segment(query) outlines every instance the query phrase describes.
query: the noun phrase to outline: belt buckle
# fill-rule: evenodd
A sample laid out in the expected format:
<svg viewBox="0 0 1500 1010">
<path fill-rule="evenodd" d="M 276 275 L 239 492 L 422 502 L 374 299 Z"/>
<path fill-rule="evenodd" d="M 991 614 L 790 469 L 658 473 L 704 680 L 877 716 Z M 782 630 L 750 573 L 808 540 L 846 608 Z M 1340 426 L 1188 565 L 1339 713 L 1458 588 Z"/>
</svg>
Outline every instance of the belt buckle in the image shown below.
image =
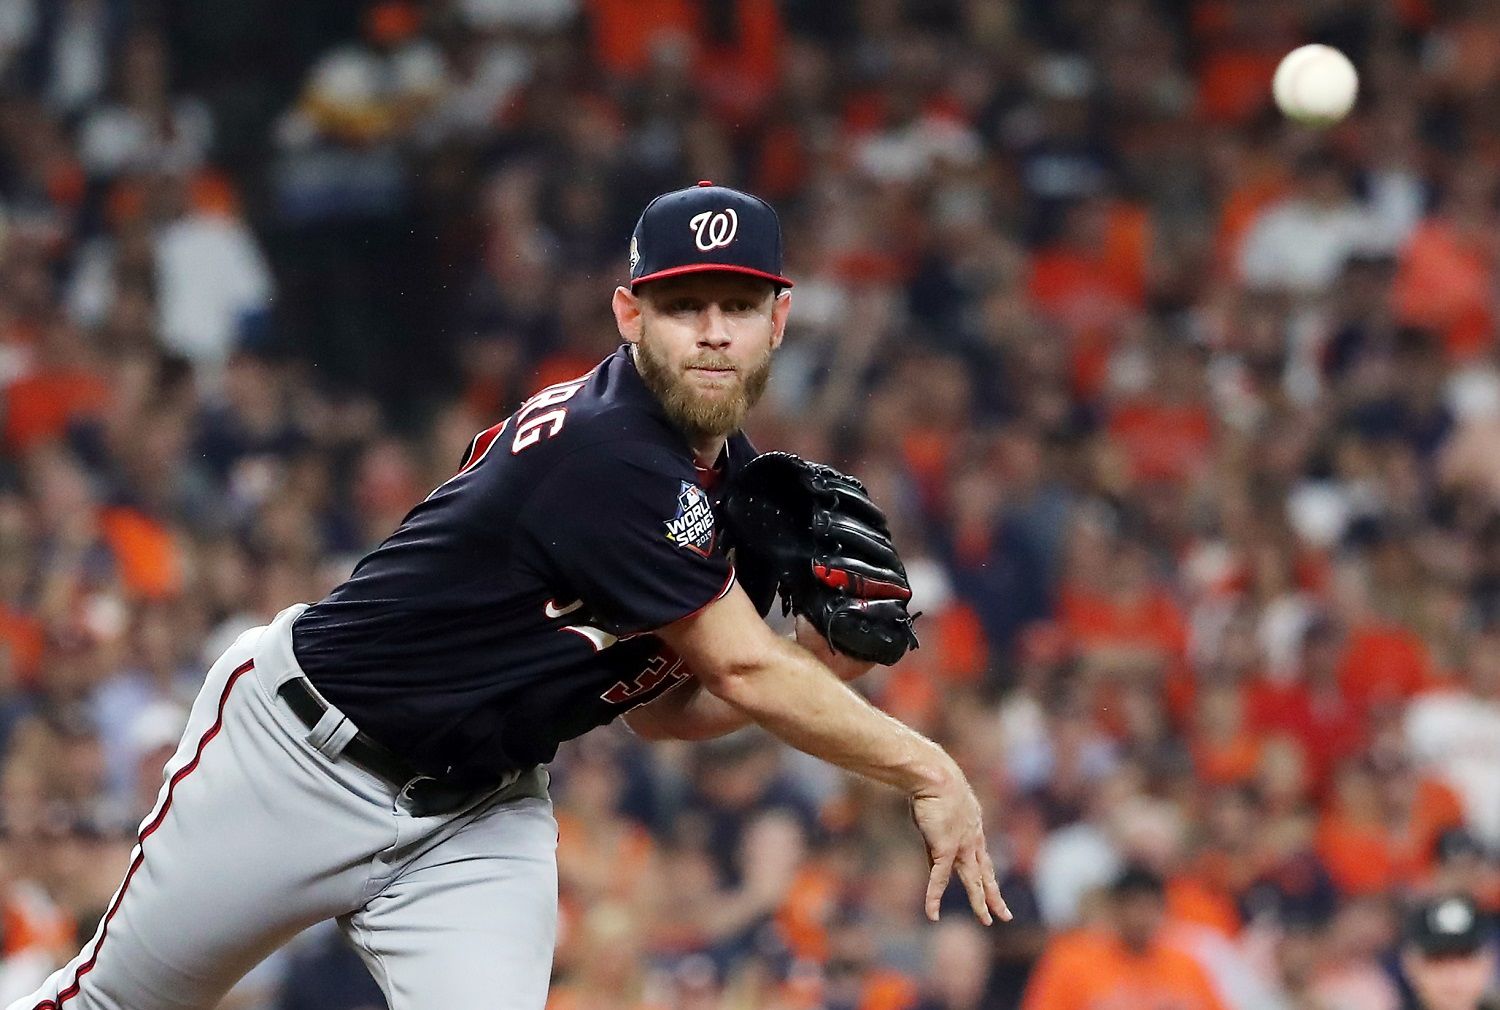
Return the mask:
<svg viewBox="0 0 1500 1010">
<path fill-rule="evenodd" d="M 415 806 L 414 790 L 423 782 L 438 782 L 435 777 L 419 773 L 413 777 L 401 787 L 395 799 L 398 804 L 404 803 L 410 806 Z"/>
</svg>

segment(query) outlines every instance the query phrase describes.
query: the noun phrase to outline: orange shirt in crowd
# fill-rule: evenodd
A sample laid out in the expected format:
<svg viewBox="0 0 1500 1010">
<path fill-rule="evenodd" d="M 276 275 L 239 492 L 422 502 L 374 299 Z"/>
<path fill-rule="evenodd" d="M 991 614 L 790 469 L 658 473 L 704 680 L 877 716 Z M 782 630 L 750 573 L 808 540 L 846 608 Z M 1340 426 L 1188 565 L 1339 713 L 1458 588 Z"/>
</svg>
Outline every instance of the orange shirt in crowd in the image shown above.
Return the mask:
<svg viewBox="0 0 1500 1010">
<path fill-rule="evenodd" d="M 908 654 L 895 666 L 876 700 L 883 710 L 910 725 L 933 727 L 941 716 L 944 691 L 950 686 L 977 683 L 984 672 L 988 647 L 979 616 L 966 604 L 954 602 L 935 612 L 924 614 L 922 621 L 922 648 Z"/>
<path fill-rule="evenodd" d="M 1345 652 L 1338 671 L 1339 684 L 1345 696 L 1360 707 L 1409 699 L 1428 685 L 1432 678 L 1432 663 L 1425 644 L 1417 634 L 1405 626 L 1393 623 L 1371 622 L 1351 629 Z"/>
<path fill-rule="evenodd" d="M 827 961 L 829 953 L 827 926 L 834 913 L 839 896 L 839 881 L 836 874 L 816 862 L 807 862 L 798 870 L 784 902 L 776 916 L 776 922 L 790 952 L 794 957 L 821 964 Z"/>
<path fill-rule="evenodd" d="M 1159 654 L 1165 668 L 1168 708 L 1175 719 L 1182 720 L 1189 715 L 1193 699 L 1193 686 L 1186 660 L 1188 636 L 1186 622 L 1179 608 L 1167 593 L 1154 589 L 1133 605 L 1122 603 L 1107 594 L 1084 591 L 1074 586 L 1064 586 L 1059 597 L 1059 624 L 1077 650 L 1085 653 L 1092 648 L 1131 648 Z"/>
<path fill-rule="evenodd" d="M 1195 773 L 1200 782 L 1218 786 L 1227 786 L 1249 782 L 1254 778 L 1260 761 L 1264 739 L 1250 729 L 1245 729 L 1224 741 L 1211 741 L 1200 736 L 1193 740 L 1190 747 Z"/>
<path fill-rule="evenodd" d="M 929 508 L 939 508 L 947 491 L 957 447 L 954 437 L 950 432 L 939 428 L 921 426 L 920 423 L 907 432 L 900 447 L 904 462 L 914 481 L 925 505 Z"/>
<path fill-rule="evenodd" d="M 109 388 L 104 378 L 92 372 L 67 370 L 38 372 L 17 380 L 4 391 L 4 442 L 13 451 L 19 453 L 64 434 L 69 424 L 78 418 L 100 412 L 108 402 Z"/>
<path fill-rule="evenodd" d="M 916 1004 L 920 996 L 918 986 L 911 978 L 893 969 L 887 968 L 876 968 L 866 974 L 857 1010 L 908 1010 Z"/>
<path fill-rule="evenodd" d="M 531 384 L 532 388 L 528 396 L 554 385 L 576 379 L 590 372 L 598 363 L 597 358 L 581 353 L 569 351 L 561 351 L 549 355 L 538 364 Z M 499 411 L 484 412 L 477 415 L 483 417 L 502 417 L 512 406 Z"/>
<path fill-rule="evenodd" d="M 647 68 L 653 45 L 660 39 L 682 36 L 691 40 L 697 28 L 697 5 L 689 0 L 589 0 L 586 7 L 593 29 L 594 49 L 602 69 L 613 76 L 635 76 Z"/>
<path fill-rule="evenodd" d="M 1395 841 L 1406 881 L 1413 882 L 1425 876 L 1436 864 L 1434 849 L 1438 838 L 1444 831 L 1462 826 L 1465 820 L 1462 802 L 1457 793 L 1448 785 L 1436 779 L 1424 778 L 1418 785 L 1408 833 Z"/>
<path fill-rule="evenodd" d="M 1045 312 L 1067 318 L 1075 312 L 1070 306 L 1083 299 L 1100 297 L 1138 308 L 1145 303 L 1148 259 L 1151 236 L 1148 214 L 1139 207 L 1121 203 L 1108 209 L 1101 248 L 1084 250 L 1068 245 L 1049 246 L 1038 251 L 1031 263 L 1028 288 L 1030 295 Z"/>
<path fill-rule="evenodd" d="M 1440 333 L 1450 359 L 1462 360 L 1474 358 L 1492 346 L 1495 321 L 1491 306 L 1493 264 L 1484 251 L 1466 244 L 1449 223 L 1432 218 L 1418 226 L 1404 246 L 1393 285 L 1392 297 L 1399 320 Z"/>
<path fill-rule="evenodd" d="M 14 674 L 24 683 L 31 683 L 38 669 L 44 649 L 45 635 L 42 622 L 34 616 L 0 603 L 0 649 L 6 652 Z"/>
<path fill-rule="evenodd" d="M 1147 286 L 1147 270 L 1152 233 L 1146 210 L 1120 202 L 1109 209 L 1100 249 L 1081 249 L 1066 244 L 1041 249 L 1031 260 L 1027 283 L 1028 296 L 1041 312 L 1060 323 L 1067 331 L 1070 342 L 1070 373 L 1075 390 L 1087 399 L 1098 394 L 1105 379 L 1117 324 L 1144 308 Z"/>
<path fill-rule="evenodd" d="M 138 598 L 156 600 L 171 598 L 182 588 L 182 567 L 177 545 L 168 529 L 140 512 L 124 507 L 105 509 L 100 518 L 101 531 L 113 554 L 117 569 L 127 590 Z"/>
<path fill-rule="evenodd" d="M 1199 116 L 1213 123 L 1232 125 L 1247 123 L 1267 106 L 1271 93 L 1271 83 L 1281 54 L 1247 49 L 1223 49 L 1208 54 L 1202 62 L 1199 77 Z"/>
<path fill-rule="evenodd" d="M 741 0 L 735 7 L 726 39 L 716 38 L 702 4 L 684 0 L 588 0 L 586 7 L 591 22 L 594 50 L 600 65 L 611 76 L 630 78 L 648 69 L 654 49 L 665 41 L 686 40 L 696 56 L 695 80 L 721 112 L 746 112 L 761 108 L 777 83 L 785 29 L 775 0 Z"/>
<path fill-rule="evenodd" d="M 1335 884 L 1346 894 L 1358 895 L 1376 894 L 1398 885 L 1417 885 L 1431 872 L 1434 841 L 1443 830 L 1463 824 L 1463 814 L 1458 798 L 1447 786 L 1432 780 L 1424 780 L 1418 785 L 1409 830 L 1403 833 L 1392 831 L 1386 824 L 1357 821 L 1337 812 L 1326 813 L 1319 827 L 1316 841 L 1318 852 Z"/>
<path fill-rule="evenodd" d="M 75 946 L 76 926 L 73 917 L 55 903 L 37 885 L 22 883 L 0 898 L 0 922 L 3 926 L 3 938 L 0 942 L 0 955 L 10 957 L 23 952 L 38 951 L 61 955 Z"/>
<path fill-rule="evenodd" d="M 471 418 L 486 419 L 506 416 L 514 406 L 511 395 L 503 384 L 482 379 L 469 382 L 459 397 Z"/>
<path fill-rule="evenodd" d="M 1249 725 L 1264 736 L 1288 735 L 1300 743 L 1307 761 L 1309 776 L 1320 794 L 1330 783 L 1333 770 L 1337 762 L 1361 750 L 1366 734 L 1364 721 L 1357 706 L 1341 693 L 1317 697 L 1301 682 L 1278 683 L 1262 678 L 1250 684 L 1246 705 L 1246 714 Z"/>
<path fill-rule="evenodd" d="M 754 181 L 752 191 L 773 202 L 794 198 L 804 186 L 810 173 L 812 158 L 801 131 L 792 123 L 774 123 L 765 128 L 755 160 Z"/>
<path fill-rule="evenodd" d="M 1217 887 L 1204 876 L 1190 874 L 1176 877 L 1168 881 L 1165 895 L 1168 920 L 1172 922 L 1207 927 L 1227 937 L 1233 937 L 1240 931 L 1241 923 L 1234 899 L 1222 888 Z"/>
<path fill-rule="evenodd" d="M 1086 930 L 1055 937 L 1044 953 L 1027 988 L 1021 1010 L 1225 1010 L 1203 968 L 1188 954 L 1158 941 L 1143 956 L 1131 953 L 1115 938 Z"/>
<path fill-rule="evenodd" d="M 1192 476 L 1208 462 L 1213 442 L 1213 424 L 1208 410 L 1203 404 L 1168 404 L 1142 400 L 1124 405 L 1113 414 L 1108 424 L 1110 436 L 1125 452 L 1132 476 L 1137 480 L 1181 481 Z"/>
<path fill-rule="evenodd" d="M 1108 594 L 1089 592 L 1075 587 L 1063 588 L 1059 603 L 1059 618 L 1065 632 L 1070 639 L 1082 646 L 1133 646 L 1157 650 L 1174 661 L 1185 659 L 1187 644 L 1187 627 L 1180 609 L 1167 593 L 1157 590 L 1148 591 L 1133 605 L 1118 601 Z"/>
<path fill-rule="evenodd" d="M 1317 850 L 1332 879 L 1341 892 L 1350 895 L 1367 895 L 1380 892 L 1395 883 L 1399 876 L 1384 827 L 1380 824 L 1360 823 L 1339 814 L 1328 814 L 1323 818 L 1317 833 Z"/>
<path fill-rule="evenodd" d="M 1274 71 L 1284 50 L 1280 46 L 1252 45 L 1244 39 L 1248 7 L 1223 0 L 1195 0 L 1189 9 L 1189 29 L 1199 58 L 1197 79 L 1200 117 L 1216 124 L 1234 125 L 1247 123 L 1269 104 Z M 1274 18 L 1273 14 L 1257 10 L 1248 16 L 1261 20 Z"/>
</svg>

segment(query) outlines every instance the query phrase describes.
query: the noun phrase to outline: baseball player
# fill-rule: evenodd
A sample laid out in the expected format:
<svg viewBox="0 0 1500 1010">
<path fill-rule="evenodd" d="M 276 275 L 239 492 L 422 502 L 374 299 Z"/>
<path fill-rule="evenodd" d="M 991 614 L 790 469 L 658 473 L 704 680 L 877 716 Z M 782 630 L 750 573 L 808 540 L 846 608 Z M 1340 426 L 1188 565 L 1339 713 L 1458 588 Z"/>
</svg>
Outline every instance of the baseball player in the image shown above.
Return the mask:
<svg viewBox="0 0 1500 1010">
<path fill-rule="evenodd" d="M 546 998 L 556 923 L 555 826 L 544 767 L 562 742 L 621 716 L 643 738 L 707 739 L 754 721 L 798 749 L 905 791 L 932 864 L 925 909 L 933 919 L 950 876 L 956 872 L 980 921 L 1009 918 L 985 847 L 980 808 L 962 773 L 944 750 L 872 707 L 841 682 L 913 646 L 906 579 L 881 515 L 851 478 L 780 453 L 761 456 L 762 482 L 750 481 L 756 452 L 738 429 L 763 388 L 791 308 L 776 212 L 756 196 L 706 183 L 655 198 L 641 215 L 630 244 L 630 282 L 612 295 L 622 347 L 581 378 L 546 389 L 473 440 L 455 476 L 434 491 L 323 601 L 292 607 L 238 638 L 210 670 L 121 885 L 88 945 L 14 1010 L 206 1010 L 258 960 L 315 921 L 337 919 L 396 1010 L 442 1007 L 542 1008 Z M 799 612 L 797 643 L 778 636 L 763 619 L 778 590 Z M 720 511 L 741 517 L 736 539 Z"/>
</svg>

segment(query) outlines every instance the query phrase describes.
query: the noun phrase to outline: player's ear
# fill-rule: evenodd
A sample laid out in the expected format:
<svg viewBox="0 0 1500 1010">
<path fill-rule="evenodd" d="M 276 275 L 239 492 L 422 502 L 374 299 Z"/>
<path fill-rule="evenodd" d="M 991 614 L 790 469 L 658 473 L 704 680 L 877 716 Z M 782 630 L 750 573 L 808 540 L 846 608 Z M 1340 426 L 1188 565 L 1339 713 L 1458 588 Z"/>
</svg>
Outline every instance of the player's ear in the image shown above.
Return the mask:
<svg viewBox="0 0 1500 1010">
<path fill-rule="evenodd" d="M 791 293 L 789 289 L 783 289 L 774 295 L 772 309 L 773 331 L 771 342 L 772 349 L 778 348 L 783 340 L 785 327 L 788 319 L 791 303 Z"/>
<path fill-rule="evenodd" d="M 640 298 L 624 286 L 617 286 L 612 299 L 612 308 L 620 335 L 627 342 L 634 344 L 640 342 L 642 330 L 642 307 Z"/>
</svg>

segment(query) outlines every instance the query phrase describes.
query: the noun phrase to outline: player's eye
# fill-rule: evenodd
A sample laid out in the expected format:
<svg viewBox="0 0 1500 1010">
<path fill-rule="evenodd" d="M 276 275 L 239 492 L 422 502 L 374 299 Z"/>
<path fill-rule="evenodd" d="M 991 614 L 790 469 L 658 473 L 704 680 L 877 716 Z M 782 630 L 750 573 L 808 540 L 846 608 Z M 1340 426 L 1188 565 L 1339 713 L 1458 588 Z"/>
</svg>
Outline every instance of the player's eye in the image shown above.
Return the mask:
<svg viewBox="0 0 1500 1010">
<path fill-rule="evenodd" d="M 756 306 L 748 300 L 742 299 L 736 299 L 725 302 L 725 311 L 732 314 L 745 314 L 752 311 Z"/>
<path fill-rule="evenodd" d="M 668 302 L 667 307 L 668 314 L 689 314 L 699 310 L 699 305 L 696 300 L 688 298 L 677 298 Z"/>
</svg>

